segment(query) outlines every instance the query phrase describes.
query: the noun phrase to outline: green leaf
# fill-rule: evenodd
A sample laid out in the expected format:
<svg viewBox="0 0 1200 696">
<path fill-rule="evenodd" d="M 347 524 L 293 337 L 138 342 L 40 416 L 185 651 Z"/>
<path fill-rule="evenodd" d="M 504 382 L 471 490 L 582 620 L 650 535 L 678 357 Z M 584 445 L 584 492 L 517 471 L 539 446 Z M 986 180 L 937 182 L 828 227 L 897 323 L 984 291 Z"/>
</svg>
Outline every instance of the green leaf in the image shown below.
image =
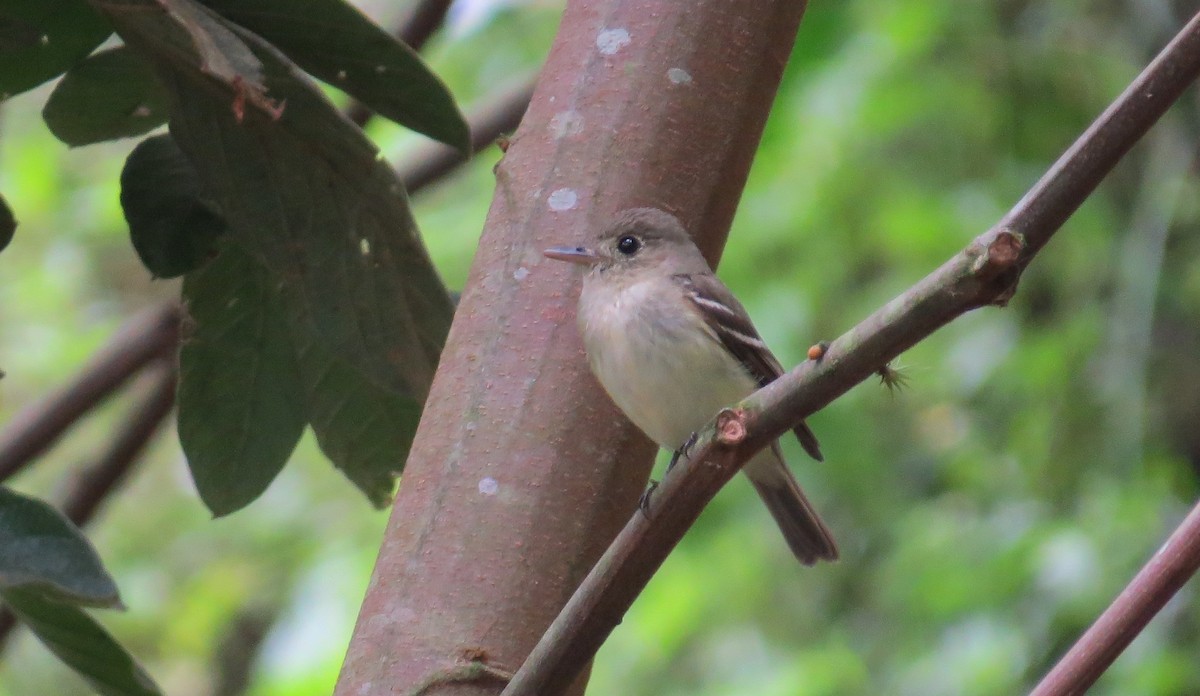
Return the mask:
<svg viewBox="0 0 1200 696">
<path fill-rule="evenodd" d="M 294 326 L 320 338 L 328 349 L 379 384 L 423 403 L 452 317 L 452 304 L 419 238 L 402 185 L 371 144 L 287 58 L 248 31 L 238 34 L 263 68 L 261 82 L 252 75 L 227 75 L 206 68 L 218 59 L 192 47 L 223 45 L 198 34 L 218 17 L 180 27 L 182 13 L 170 11 L 154 0 L 130 0 L 109 15 L 126 42 L 159 63 L 172 100 L 171 134 L 198 170 L 206 192 L 214 198 L 229 224 L 232 237 L 268 269 L 285 294 Z M 192 4 L 186 0 L 164 0 L 173 8 Z M 181 43 L 164 47 L 165 38 Z"/>
<path fill-rule="evenodd" d="M 272 283 L 263 267 L 233 244 L 226 244 L 217 258 L 186 277 L 182 286 L 191 326 L 181 348 L 178 429 L 180 440 L 201 498 L 217 517 L 245 507 L 263 492 L 288 460 L 305 427 L 304 398 L 288 325 L 271 289 Z"/>
<path fill-rule="evenodd" d="M 167 116 L 166 96 L 155 76 L 152 67 L 125 47 L 117 47 L 94 54 L 71 68 L 56 86 L 43 109 L 43 117 L 52 133 L 67 145 L 78 146 L 143 134 L 165 123 Z"/>
<path fill-rule="evenodd" d="M 0 101 L 30 89 L 57 76 L 87 56 L 112 33 L 112 27 L 83 0 L 6 0 L 0 7 Z"/>
<path fill-rule="evenodd" d="M 17 222 L 13 212 L 5 200 L 3 196 L 0 196 L 0 251 L 3 251 L 12 240 L 17 226 Z"/>
<path fill-rule="evenodd" d="M 57 600 L 92 606 L 121 606 L 117 588 L 91 544 L 75 525 L 59 512 L 45 502 L 20 494 L 0 485 L 0 590 L 24 589 Z"/>
<path fill-rule="evenodd" d="M 377 507 L 387 504 L 416 429 L 422 406 L 410 398 L 381 388 L 310 336 L 294 341 L 281 320 L 288 314 L 284 301 L 273 292 L 264 269 L 237 247 L 229 243 L 218 257 L 202 270 L 188 275 L 183 286 L 195 330 L 181 354 L 180 433 L 195 478 L 207 505 L 218 515 L 240 508 L 261 494 L 286 461 L 305 421 L 311 422 L 323 452 Z M 271 408 L 286 411 L 284 431 L 292 434 L 278 440 L 275 454 L 248 457 L 241 453 L 272 446 L 276 432 L 257 416 L 234 416 L 235 401 L 261 402 L 278 395 L 286 401 Z M 265 367 L 286 369 L 261 381 L 250 371 L 250 361 L 262 353 L 270 355 Z M 244 326 L 253 325 L 269 328 L 267 338 L 240 328 L 220 325 L 233 319 Z M 199 337 L 213 336 L 221 349 L 196 352 Z M 299 355 L 299 368 L 294 357 L 282 354 L 294 346 Z M 214 322 L 206 308 L 219 314 Z M 259 472 L 248 480 L 247 471 Z"/>
<path fill-rule="evenodd" d="M 268 40 L 308 72 L 355 97 L 380 114 L 400 124 L 457 148 L 466 155 L 470 152 L 469 128 L 447 87 L 412 49 L 375 24 L 352 5 L 342 0 L 204 0 L 205 4 L 224 16 Z"/>
<path fill-rule="evenodd" d="M 308 409 L 308 416 L 322 451 L 375 505 L 381 507 L 389 504 L 397 475 L 403 468 L 423 406 L 410 397 L 387 390 L 366 379 L 363 374 L 330 352 L 319 342 L 310 338 L 296 342 Z"/>
<path fill-rule="evenodd" d="M 0 591 L 0 598 L 14 613 L 55 655 L 79 674 L 96 692 L 105 696 L 156 696 L 162 692 L 147 673 L 108 632 L 80 608 L 50 600 L 28 590 L 7 589 Z"/>
<path fill-rule="evenodd" d="M 130 153 L 121 175 L 121 203 L 130 231 L 132 244 L 145 266 L 157 277 L 172 278 L 196 269 L 216 254 L 218 238 L 228 229 L 215 204 L 203 198 L 201 182 L 194 167 L 169 135 L 164 134 L 146 139 Z"/>
<path fill-rule="evenodd" d="M 92 0 L 92 4 L 102 10 L 128 44 L 132 44 L 131 37 L 135 38 L 144 57 L 153 58 L 155 62 L 184 68 L 192 67 L 228 86 L 239 85 L 242 90 L 257 91 L 261 80 L 261 65 L 247 46 L 220 17 L 192 0 Z M 142 29 L 127 37 L 122 32 L 122 27 Z"/>
</svg>

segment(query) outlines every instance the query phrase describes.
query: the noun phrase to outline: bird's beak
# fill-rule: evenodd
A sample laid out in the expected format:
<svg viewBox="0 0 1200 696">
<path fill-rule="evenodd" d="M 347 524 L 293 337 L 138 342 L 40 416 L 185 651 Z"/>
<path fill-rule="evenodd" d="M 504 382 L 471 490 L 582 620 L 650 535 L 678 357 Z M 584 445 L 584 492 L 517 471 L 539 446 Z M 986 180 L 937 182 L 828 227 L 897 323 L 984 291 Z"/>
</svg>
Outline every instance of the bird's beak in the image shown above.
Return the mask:
<svg viewBox="0 0 1200 696">
<path fill-rule="evenodd" d="M 591 266 L 597 263 L 600 259 L 599 255 L 594 251 L 585 247 L 579 246 L 574 247 L 568 246 L 557 246 L 545 250 L 543 253 L 547 258 L 574 263 L 587 266 Z"/>
</svg>

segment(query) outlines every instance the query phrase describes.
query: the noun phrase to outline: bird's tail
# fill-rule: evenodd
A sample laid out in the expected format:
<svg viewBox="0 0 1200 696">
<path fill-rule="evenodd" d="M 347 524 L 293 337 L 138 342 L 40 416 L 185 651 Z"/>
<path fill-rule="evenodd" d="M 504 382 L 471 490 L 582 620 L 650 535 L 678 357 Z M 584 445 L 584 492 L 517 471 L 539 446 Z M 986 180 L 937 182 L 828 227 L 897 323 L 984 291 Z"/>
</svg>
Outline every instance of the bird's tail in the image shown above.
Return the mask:
<svg viewBox="0 0 1200 696">
<path fill-rule="evenodd" d="M 803 420 L 793 428 L 793 432 L 800 442 L 805 451 L 813 458 L 818 461 L 823 461 L 823 457 L 816 436 L 805 422 Z"/>
<path fill-rule="evenodd" d="M 804 565 L 811 565 L 820 560 L 837 560 L 838 550 L 830 532 L 804 494 L 796 480 L 784 462 L 777 442 L 757 455 L 743 469 L 774 518 L 793 553 Z"/>
</svg>

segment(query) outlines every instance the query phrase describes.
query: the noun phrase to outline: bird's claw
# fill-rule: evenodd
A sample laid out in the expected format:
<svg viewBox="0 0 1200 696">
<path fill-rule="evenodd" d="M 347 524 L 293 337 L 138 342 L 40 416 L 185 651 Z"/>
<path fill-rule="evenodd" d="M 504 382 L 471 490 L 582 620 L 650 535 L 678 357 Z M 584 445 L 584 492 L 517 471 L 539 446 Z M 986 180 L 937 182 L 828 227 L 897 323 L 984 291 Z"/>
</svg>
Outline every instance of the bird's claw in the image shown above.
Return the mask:
<svg viewBox="0 0 1200 696">
<path fill-rule="evenodd" d="M 649 518 L 649 508 L 651 497 L 652 495 L 659 485 L 658 481 L 651 479 L 648 486 L 640 498 L 638 506 L 645 517 Z"/>
<path fill-rule="evenodd" d="M 692 432 L 684 443 L 678 449 L 673 452 L 671 459 L 666 468 L 666 473 L 670 472 L 678 462 L 680 458 L 686 457 L 690 456 L 690 449 L 694 446 L 698 439 L 698 433 Z"/>
</svg>

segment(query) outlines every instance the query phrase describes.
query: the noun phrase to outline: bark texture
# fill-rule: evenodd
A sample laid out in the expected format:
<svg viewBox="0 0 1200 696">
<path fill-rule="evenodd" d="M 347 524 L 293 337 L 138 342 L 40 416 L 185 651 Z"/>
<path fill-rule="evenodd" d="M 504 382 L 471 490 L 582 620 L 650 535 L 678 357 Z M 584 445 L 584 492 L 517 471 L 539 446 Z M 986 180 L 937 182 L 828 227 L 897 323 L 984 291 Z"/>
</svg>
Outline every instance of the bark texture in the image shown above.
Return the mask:
<svg viewBox="0 0 1200 696">
<path fill-rule="evenodd" d="M 585 241 L 619 210 L 636 206 L 658 206 L 681 217 L 712 261 L 718 257 L 805 6 L 793 0 L 702 0 L 684 3 L 570 2 L 527 113 L 497 171 L 494 200 L 400 487 L 395 506 L 339 682 L 337 694 L 497 694 L 506 675 L 518 667 L 589 569 L 635 509 L 648 475 L 654 448 L 616 411 L 588 371 L 574 323 L 579 276 L 564 264 L 542 259 L 544 247 Z"/>
</svg>

